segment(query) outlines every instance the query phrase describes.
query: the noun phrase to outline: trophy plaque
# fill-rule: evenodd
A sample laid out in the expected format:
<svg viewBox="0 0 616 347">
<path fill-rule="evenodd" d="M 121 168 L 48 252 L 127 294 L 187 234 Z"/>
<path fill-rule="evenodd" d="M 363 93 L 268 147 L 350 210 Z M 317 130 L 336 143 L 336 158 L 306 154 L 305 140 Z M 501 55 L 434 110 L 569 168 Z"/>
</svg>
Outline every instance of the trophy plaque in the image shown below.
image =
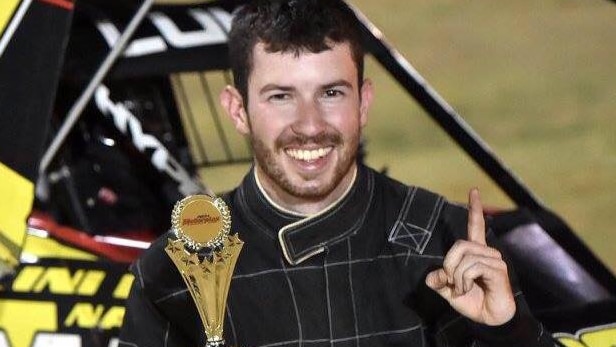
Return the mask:
<svg viewBox="0 0 616 347">
<path fill-rule="evenodd" d="M 223 327 L 227 298 L 233 270 L 244 242 L 235 235 L 229 235 L 231 223 L 230 213 L 225 203 L 221 198 L 204 195 L 192 195 L 177 202 L 173 209 L 171 220 L 173 237 L 169 238 L 165 250 L 179 271 L 196 305 L 207 338 L 206 347 L 217 347 L 224 346 Z"/>
</svg>

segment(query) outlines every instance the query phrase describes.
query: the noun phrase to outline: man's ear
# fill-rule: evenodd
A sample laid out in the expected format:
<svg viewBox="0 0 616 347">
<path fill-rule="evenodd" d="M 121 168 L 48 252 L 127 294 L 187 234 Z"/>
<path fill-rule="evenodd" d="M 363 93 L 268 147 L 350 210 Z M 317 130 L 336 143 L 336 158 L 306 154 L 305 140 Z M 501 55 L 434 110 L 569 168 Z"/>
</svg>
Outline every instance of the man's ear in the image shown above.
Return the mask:
<svg viewBox="0 0 616 347">
<path fill-rule="evenodd" d="M 368 113 L 373 100 L 374 91 L 372 81 L 369 79 L 365 79 L 362 84 L 360 92 L 361 97 L 360 104 L 360 124 L 362 127 L 366 125 L 368 118 Z"/>
<path fill-rule="evenodd" d="M 233 123 L 236 129 L 240 134 L 245 135 L 250 134 L 250 127 L 242 96 L 235 87 L 228 85 L 221 91 L 219 96 L 220 104 Z"/>
</svg>

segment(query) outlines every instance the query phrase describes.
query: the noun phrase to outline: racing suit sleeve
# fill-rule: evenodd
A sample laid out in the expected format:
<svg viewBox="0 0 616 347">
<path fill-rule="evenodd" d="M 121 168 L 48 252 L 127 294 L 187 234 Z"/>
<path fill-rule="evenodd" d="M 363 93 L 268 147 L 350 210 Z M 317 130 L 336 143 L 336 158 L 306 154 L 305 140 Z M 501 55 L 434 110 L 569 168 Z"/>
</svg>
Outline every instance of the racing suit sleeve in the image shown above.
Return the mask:
<svg viewBox="0 0 616 347">
<path fill-rule="evenodd" d="M 503 325 L 497 326 L 489 326 L 476 323 L 469 320 L 459 315 L 454 315 L 439 322 L 434 338 L 437 346 L 442 347 L 460 346 L 471 347 L 551 347 L 556 345 L 552 338 L 550 333 L 544 329 L 543 325 L 535 319 L 529 311 L 521 294 L 516 295 L 516 313 L 512 319 Z"/>
<path fill-rule="evenodd" d="M 123 323 L 119 337 L 119 347 L 172 347 L 189 346 L 189 344 L 173 325 L 158 310 L 150 299 L 144 294 L 142 281 L 136 278 L 132 286 L 126 305 L 126 310 Z"/>
<path fill-rule="evenodd" d="M 140 257 L 131 267 L 131 271 L 135 277 L 126 304 L 126 309 L 123 324 L 120 333 L 120 341 L 119 346 L 144 347 L 181 347 L 199 345 L 204 336 L 198 336 L 203 329 L 199 329 L 201 323 L 192 300 L 186 298 L 188 293 L 179 273 L 163 249 L 167 242 L 167 235 L 162 235 Z"/>
</svg>

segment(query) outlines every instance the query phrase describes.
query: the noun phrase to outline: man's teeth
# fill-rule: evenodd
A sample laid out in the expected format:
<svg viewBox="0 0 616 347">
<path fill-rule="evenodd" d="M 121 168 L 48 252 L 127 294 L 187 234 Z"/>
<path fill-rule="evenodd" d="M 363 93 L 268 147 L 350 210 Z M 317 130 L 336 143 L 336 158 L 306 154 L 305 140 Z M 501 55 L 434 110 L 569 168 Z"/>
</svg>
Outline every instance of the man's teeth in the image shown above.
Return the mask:
<svg viewBox="0 0 616 347">
<path fill-rule="evenodd" d="M 325 147 L 327 148 L 322 148 L 310 150 L 294 149 L 289 149 L 285 152 L 294 159 L 306 161 L 318 159 L 323 157 L 327 155 L 332 149 L 332 147 Z"/>
</svg>

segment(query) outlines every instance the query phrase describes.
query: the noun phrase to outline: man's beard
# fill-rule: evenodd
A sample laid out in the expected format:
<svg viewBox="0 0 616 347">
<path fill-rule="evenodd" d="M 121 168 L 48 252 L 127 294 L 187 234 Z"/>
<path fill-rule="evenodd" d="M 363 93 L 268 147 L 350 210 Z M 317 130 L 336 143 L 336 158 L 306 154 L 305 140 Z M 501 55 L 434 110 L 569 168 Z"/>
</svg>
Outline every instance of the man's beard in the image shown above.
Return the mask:
<svg viewBox="0 0 616 347">
<path fill-rule="evenodd" d="M 316 187 L 302 187 L 293 183 L 284 171 L 282 166 L 276 160 L 274 151 L 277 151 L 285 155 L 284 148 L 290 145 L 295 145 L 316 144 L 320 147 L 334 146 L 334 149 L 343 144 L 343 140 L 341 134 L 337 132 L 320 134 L 314 137 L 308 137 L 300 135 L 281 136 L 275 141 L 273 150 L 267 147 L 263 141 L 251 135 L 251 143 L 257 163 L 261 169 L 273 183 L 290 195 L 304 199 L 316 201 L 325 197 L 329 194 L 337 187 L 353 165 L 357 155 L 359 140 L 359 135 L 350 138 L 345 151 L 341 153 L 338 161 L 335 166 L 332 179 L 320 186 Z"/>
</svg>

